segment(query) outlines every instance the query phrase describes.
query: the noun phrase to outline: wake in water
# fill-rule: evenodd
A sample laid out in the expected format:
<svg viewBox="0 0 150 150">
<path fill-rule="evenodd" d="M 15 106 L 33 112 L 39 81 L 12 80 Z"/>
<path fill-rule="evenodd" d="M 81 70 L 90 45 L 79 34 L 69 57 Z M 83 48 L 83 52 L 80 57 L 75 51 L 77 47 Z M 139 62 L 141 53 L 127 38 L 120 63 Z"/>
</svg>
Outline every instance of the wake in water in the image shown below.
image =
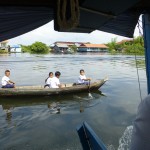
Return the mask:
<svg viewBox="0 0 150 150">
<path fill-rule="evenodd" d="M 78 95 L 74 95 L 73 98 L 77 100 L 80 104 L 80 108 L 87 108 L 97 106 L 100 102 L 100 97 L 103 96 L 107 96 L 105 95 L 100 91 L 95 92 L 97 93 L 87 93 L 89 94 L 85 96 L 81 95 L 83 96 Z M 79 111 L 82 112 L 84 111 Z"/>
<path fill-rule="evenodd" d="M 114 146 L 112 145 L 107 145 L 106 148 L 107 146 L 107 150 L 115 150 Z"/>
<path fill-rule="evenodd" d="M 122 137 L 121 137 L 119 141 L 119 145 L 118 150 L 129 150 L 129 147 L 131 143 L 131 139 L 133 128 L 133 126 L 128 126 L 124 132 Z"/>
<path fill-rule="evenodd" d="M 91 96 L 88 95 L 88 97 L 82 97 L 75 95 L 73 97 L 74 99 L 82 101 L 87 101 L 95 99 L 96 98 L 92 96 L 91 93 L 89 93 Z"/>
</svg>

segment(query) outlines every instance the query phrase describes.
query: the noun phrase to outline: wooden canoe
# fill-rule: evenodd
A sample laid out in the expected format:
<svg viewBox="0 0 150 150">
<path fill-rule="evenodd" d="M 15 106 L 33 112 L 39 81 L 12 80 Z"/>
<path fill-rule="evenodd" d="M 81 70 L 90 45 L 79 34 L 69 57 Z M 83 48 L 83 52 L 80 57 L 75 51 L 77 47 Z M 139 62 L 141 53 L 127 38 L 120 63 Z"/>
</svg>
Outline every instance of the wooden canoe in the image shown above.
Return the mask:
<svg viewBox="0 0 150 150">
<path fill-rule="evenodd" d="M 89 86 L 87 85 L 80 85 L 66 84 L 64 87 L 60 88 L 44 88 L 44 86 L 19 86 L 15 88 L 10 89 L 8 88 L 1 88 L 0 91 L 0 97 L 17 96 L 43 96 L 58 95 L 74 93 L 85 92 L 89 90 Z M 94 90 L 98 90 L 108 79 L 107 77 L 101 80 L 98 80 L 94 82 L 91 82 L 90 87 L 90 91 Z"/>
</svg>

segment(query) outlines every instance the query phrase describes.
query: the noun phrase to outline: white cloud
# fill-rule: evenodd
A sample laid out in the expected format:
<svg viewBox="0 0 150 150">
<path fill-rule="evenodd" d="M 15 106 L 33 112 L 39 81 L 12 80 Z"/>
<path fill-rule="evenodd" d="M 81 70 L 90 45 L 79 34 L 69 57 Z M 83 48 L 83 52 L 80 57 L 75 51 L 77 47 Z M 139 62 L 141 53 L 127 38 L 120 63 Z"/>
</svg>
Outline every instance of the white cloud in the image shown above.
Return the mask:
<svg viewBox="0 0 150 150">
<path fill-rule="evenodd" d="M 106 33 L 107 32 L 97 31 L 98 30 L 91 32 L 93 33 L 88 34 L 82 33 L 70 33 L 58 32 L 54 30 L 53 25 L 53 21 L 52 21 L 47 24 L 32 31 L 17 37 L 9 40 L 9 43 L 10 45 L 19 44 L 29 45 L 35 42 L 36 41 L 40 41 L 49 45 L 55 42 L 56 41 L 74 41 L 83 42 L 100 43 L 106 43 L 111 41 L 111 39 L 117 37 L 117 41 L 119 41 L 126 38 L 126 37 L 119 36 L 114 34 Z M 138 35 L 138 31 L 136 27 L 135 33 L 136 37 Z"/>
</svg>

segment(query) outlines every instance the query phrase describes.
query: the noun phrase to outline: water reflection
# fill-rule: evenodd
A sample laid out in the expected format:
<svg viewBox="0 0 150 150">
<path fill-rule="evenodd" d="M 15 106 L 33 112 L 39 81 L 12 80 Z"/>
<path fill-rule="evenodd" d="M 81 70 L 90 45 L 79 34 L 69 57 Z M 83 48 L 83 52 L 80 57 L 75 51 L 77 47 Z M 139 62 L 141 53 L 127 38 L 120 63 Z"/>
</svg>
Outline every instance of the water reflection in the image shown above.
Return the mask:
<svg viewBox="0 0 150 150">
<path fill-rule="evenodd" d="M 15 108 L 9 105 L 4 105 L 6 104 L 2 105 L 3 110 L 6 114 L 6 120 L 8 124 L 11 124 L 12 114 L 13 109 Z"/>
<path fill-rule="evenodd" d="M 18 143 L 17 147 L 11 142 L 12 144 L 6 146 L 5 143 L 10 140 L 13 139 L 14 143 L 18 142 L 18 137 L 22 136 L 23 133 L 24 137 L 20 139 L 24 144 L 22 145 L 24 145 L 28 145 L 32 150 L 34 147 L 34 138 L 37 139 L 37 137 L 33 137 L 32 140 L 29 141 L 25 138 L 27 135 L 33 136 L 33 133 L 28 132 L 26 129 L 34 131 L 37 134 L 40 130 L 40 135 L 44 136 L 42 133 L 44 133 L 48 130 L 49 130 L 49 134 L 45 135 L 46 136 L 50 138 L 52 142 L 57 141 L 61 142 L 61 143 L 58 147 L 58 149 L 60 149 L 62 142 L 66 144 L 67 136 L 71 137 L 72 135 L 75 136 L 73 141 L 70 139 L 73 143 L 73 150 L 76 146 L 77 149 L 81 149 L 79 142 L 80 142 L 76 134 L 75 135 L 75 130 L 76 122 L 74 127 L 72 127 L 73 122 L 79 119 L 80 121 L 80 117 L 74 118 L 73 120 L 69 117 L 70 115 L 83 114 L 84 114 L 89 107 L 95 107 L 95 103 L 98 103 L 95 101 L 100 101 L 100 99 L 101 95 L 96 93 L 91 93 L 93 98 L 92 99 L 88 97 L 88 93 L 79 93 L 81 94 L 73 95 L 69 95 L 63 96 L 62 100 L 62 96 L 46 97 L 42 98 L 38 97 L 34 98 L 18 98 L 12 99 L 4 98 L 0 99 L 0 103 L 2 106 L 3 111 L 5 114 L 5 119 L 7 123 L 5 123 L 5 130 L 2 125 L 0 128 L 1 132 L 0 137 L 2 140 L 0 141 L 0 145 L 4 148 L 9 148 L 20 149 L 20 147 Z M 70 122 L 71 126 L 66 127 L 61 129 L 62 131 L 67 133 L 64 142 L 63 140 L 59 141 L 56 136 L 53 135 L 53 130 L 55 131 L 58 130 L 58 125 L 60 125 L 64 127 L 67 121 L 67 125 Z M 42 143 L 43 146 L 43 140 L 40 145 L 35 148 L 40 149 Z M 60 132 L 59 134 L 58 131 L 57 131 L 57 135 L 62 137 Z M 2 123 L 3 118 L 2 116 L 0 122 Z M 55 144 L 52 149 L 56 149 Z M 22 146 L 25 148 L 21 148 L 26 150 L 26 146 Z M 75 144 L 74 146 L 74 142 L 76 143 L 77 140 L 77 145 Z M 69 143 L 69 150 L 71 145 Z M 45 144 L 48 145 L 49 142 Z M 71 119 L 72 121 L 68 121 Z M 49 129 L 50 127 L 53 129 Z M 13 134 L 16 133 L 18 134 Z"/>
<path fill-rule="evenodd" d="M 78 109 L 79 112 L 84 112 L 84 109 L 91 107 L 93 107 L 99 103 L 100 101 L 100 97 L 104 95 L 100 92 L 102 91 L 96 91 L 90 94 L 93 96 L 89 98 L 88 93 L 81 93 L 74 95 L 64 95 L 62 100 L 62 96 L 55 96 L 35 97 L 31 98 L 27 97 L 28 98 L 21 97 L 11 98 L 11 101 L 10 98 L 1 98 L 0 101 L 0 105 L 2 105 L 3 110 L 6 114 L 7 118 L 7 120 L 11 120 L 13 111 L 15 108 L 19 107 L 38 106 L 42 106 L 46 105 L 48 109 L 51 114 L 59 114 L 70 109 L 75 110 L 73 109 Z M 60 111 L 63 110 L 62 112 Z"/>
<path fill-rule="evenodd" d="M 48 105 L 48 109 L 49 109 L 51 114 L 60 114 L 60 108 L 62 107 L 59 106 L 59 102 L 55 103 L 54 101 L 53 103 L 49 103 Z"/>
</svg>

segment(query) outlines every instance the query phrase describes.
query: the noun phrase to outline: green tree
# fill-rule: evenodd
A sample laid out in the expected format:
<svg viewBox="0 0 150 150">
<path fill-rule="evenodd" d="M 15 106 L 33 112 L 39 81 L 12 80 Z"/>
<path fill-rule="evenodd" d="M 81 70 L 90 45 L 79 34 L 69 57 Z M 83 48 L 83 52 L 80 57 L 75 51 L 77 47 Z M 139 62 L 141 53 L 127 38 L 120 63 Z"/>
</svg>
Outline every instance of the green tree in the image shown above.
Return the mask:
<svg viewBox="0 0 150 150">
<path fill-rule="evenodd" d="M 145 54 L 144 53 L 144 41 L 143 37 L 139 36 L 135 38 L 134 37 L 133 41 L 130 42 L 130 44 L 124 46 L 125 51 L 123 52 L 125 53 L 136 54 L 134 53 L 141 55 Z"/>
<path fill-rule="evenodd" d="M 76 45 L 71 45 L 70 48 L 73 52 L 77 52 L 77 48 L 78 49 Z"/>
<path fill-rule="evenodd" d="M 118 43 L 116 43 L 116 38 L 111 40 L 113 41 L 109 42 L 111 43 L 106 44 L 108 47 L 109 51 L 114 53 L 119 52 L 121 52 L 127 54 L 136 54 L 143 55 L 144 53 L 144 41 L 143 37 L 139 36 L 140 37 L 137 37 L 132 40 L 124 40 L 124 42 Z"/>
<path fill-rule="evenodd" d="M 108 46 L 108 50 L 111 52 L 113 52 L 117 51 L 118 47 L 116 46 L 118 46 L 116 42 L 117 39 L 116 38 L 112 38 L 111 42 L 110 42 L 106 44 Z"/>
<path fill-rule="evenodd" d="M 49 49 L 47 45 L 41 42 L 37 42 L 33 43 L 30 47 L 29 45 L 30 53 L 42 54 L 45 54 L 49 52 Z"/>
<path fill-rule="evenodd" d="M 141 44 L 144 48 L 144 40 L 142 36 L 137 36 L 139 37 L 134 38 L 133 42 L 136 44 Z"/>
<path fill-rule="evenodd" d="M 21 45 L 21 49 L 23 53 L 24 53 L 28 52 L 29 54 L 30 50 L 30 46 Z"/>
<path fill-rule="evenodd" d="M 1 50 L 0 48 L 0 54 L 3 54 L 8 53 L 8 50 Z"/>
</svg>

